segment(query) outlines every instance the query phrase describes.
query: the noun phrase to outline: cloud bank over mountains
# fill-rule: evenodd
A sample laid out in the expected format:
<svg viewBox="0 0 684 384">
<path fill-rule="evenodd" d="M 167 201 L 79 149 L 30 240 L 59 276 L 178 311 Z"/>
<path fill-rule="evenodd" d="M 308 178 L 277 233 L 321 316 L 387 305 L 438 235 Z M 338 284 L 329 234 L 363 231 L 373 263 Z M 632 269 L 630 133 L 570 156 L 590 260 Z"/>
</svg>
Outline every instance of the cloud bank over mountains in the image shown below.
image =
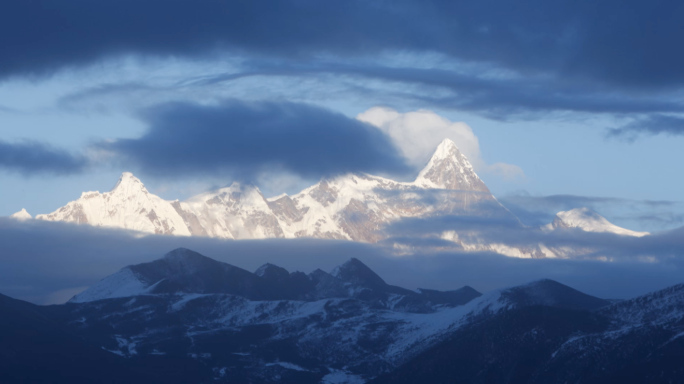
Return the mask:
<svg viewBox="0 0 684 384">
<path fill-rule="evenodd" d="M 230 175 L 239 178 L 250 178 L 266 170 L 280 170 L 306 177 L 316 178 L 350 172 L 379 172 L 400 174 L 409 171 L 404 160 L 391 141 L 380 131 L 364 123 L 316 106 L 287 102 L 245 102 L 237 100 L 226 100 L 214 105 L 204 105 L 192 103 L 167 103 L 142 112 L 143 119 L 148 125 L 146 133 L 138 139 L 119 139 L 98 144 L 98 148 L 112 153 L 124 163 L 156 176 L 177 177 L 185 175 L 207 174 Z"/>
<path fill-rule="evenodd" d="M 162 178 L 178 178 L 208 175 L 255 182 L 262 174 L 282 173 L 304 178 L 315 179 L 353 172 L 389 175 L 400 179 L 413 177 L 426 163 L 437 145 L 445 138 L 452 139 L 472 163 L 476 171 L 495 175 L 510 181 L 524 181 L 526 175 L 518 166 L 503 163 L 487 164 L 481 155 L 478 138 L 466 123 L 451 121 L 429 110 L 401 113 L 386 107 L 374 107 L 352 119 L 324 108 L 302 103 L 267 101 L 254 102 L 229 99 L 210 104 L 183 102 L 170 102 L 143 109 L 138 114 L 147 127 L 143 135 L 137 138 L 114 138 L 93 143 L 83 155 L 76 155 L 39 143 L 0 144 L 5 149 L 0 157 L 0 167 L 26 174 L 41 173 L 80 173 L 91 167 L 101 167 L 113 164 L 140 170 L 144 174 Z"/>
<path fill-rule="evenodd" d="M 523 259 L 507 257 L 488 252 L 465 253 L 456 251 L 394 256 L 381 246 L 354 242 L 311 239 L 282 239 L 231 241 L 210 238 L 159 236 L 135 237 L 124 231 L 86 226 L 32 220 L 21 221 L 0 217 L 0 241 L 4 245 L 3 267 L 0 271 L 0 291 L 10 296 L 38 303 L 64 302 L 74 294 L 124 266 L 153 260 L 172 249 L 180 247 L 190 247 L 214 258 L 252 271 L 267 262 L 282 266 L 291 271 L 299 270 L 308 273 L 313 269 L 311 259 L 316 259 L 315 268 L 330 270 L 353 256 L 360 259 L 374 270 L 386 277 L 387 282 L 410 288 L 424 287 L 447 290 L 469 285 L 482 292 L 523 283 L 542 278 L 549 278 L 575 286 L 590 294 L 608 298 L 628 298 L 681 282 L 684 277 L 684 265 L 679 257 L 671 257 L 684 251 L 683 237 L 675 232 L 664 237 L 636 238 L 633 243 L 625 243 L 612 234 L 593 234 L 595 238 L 614 248 L 616 254 L 622 251 L 636 253 L 645 251 L 658 257 L 661 262 L 653 263 L 634 262 L 628 259 L 611 263 L 577 260 Z M 662 244 L 655 248 L 648 248 L 656 243 Z"/>
</svg>

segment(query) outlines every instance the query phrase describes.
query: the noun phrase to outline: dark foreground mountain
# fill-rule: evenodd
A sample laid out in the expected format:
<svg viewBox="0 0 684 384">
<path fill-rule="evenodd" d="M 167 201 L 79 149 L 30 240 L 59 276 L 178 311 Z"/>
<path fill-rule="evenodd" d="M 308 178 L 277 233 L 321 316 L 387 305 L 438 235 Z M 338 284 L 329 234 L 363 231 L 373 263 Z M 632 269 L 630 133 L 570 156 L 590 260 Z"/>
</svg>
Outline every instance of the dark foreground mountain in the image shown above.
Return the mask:
<svg viewBox="0 0 684 384">
<path fill-rule="evenodd" d="M 680 383 L 684 382 L 684 299 L 684 285 L 679 285 L 641 297 L 591 311 L 574 310 L 557 306 L 536 306 L 522 307 L 485 318 L 462 327 L 399 368 L 372 381 L 374 383 L 414 383 L 418 382 L 441 383 L 626 383 Z"/>
<path fill-rule="evenodd" d="M 0 382 L 7 383 L 147 383 L 159 380 L 162 376 L 139 368 L 136 363 L 103 350 L 97 345 L 82 338 L 62 323 L 47 317 L 41 313 L 41 307 L 0 295 Z"/>
<path fill-rule="evenodd" d="M 547 279 L 482 295 L 470 287 L 445 292 L 426 289 L 414 291 L 390 285 L 358 259 L 352 259 L 328 273 L 317 269 L 309 275 L 266 264 L 253 273 L 180 248 L 151 263 L 125 267 L 61 306 L 40 307 L 20 302 L 70 336 L 61 343 L 91 351 L 90 359 L 107 356 L 101 363 L 121 376 L 144 366 L 146 382 L 183 383 L 266 383 L 463 382 L 467 383 L 636 382 L 681 382 L 684 377 L 677 356 L 682 356 L 684 299 L 682 286 L 614 304 Z M 28 349 L 45 358 L 29 336 L 21 336 L 21 324 L 13 323 L 5 327 L 9 335 L 17 328 L 18 340 L 27 339 Z M 26 367 L 28 356 L 9 361 L 13 367 Z M 26 322 L 28 329 L 39 326 Z"/>
</svg>

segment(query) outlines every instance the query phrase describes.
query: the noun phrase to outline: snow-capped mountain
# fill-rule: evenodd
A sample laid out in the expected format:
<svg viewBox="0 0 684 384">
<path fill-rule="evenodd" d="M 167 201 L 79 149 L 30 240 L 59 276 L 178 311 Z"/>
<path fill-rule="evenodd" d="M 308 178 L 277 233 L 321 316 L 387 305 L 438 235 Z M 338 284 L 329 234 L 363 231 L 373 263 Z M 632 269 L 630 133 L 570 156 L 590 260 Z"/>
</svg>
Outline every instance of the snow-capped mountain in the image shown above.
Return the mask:
<svg viewBox="0 0 684 384">
<path fill-rule="evenodd" d="M 610 223 L 607 219 L 590 209 L 586 208 L 578 208 L 567 211 L 558 212 L 552 223 L 548 224 L 542 228 L 546 231 L 551 231 L 564 228 L 578 228 L 588 232 L 595 232 L 612 233 L 625 236 L 643 237 L 650 234 L 647 232 L 638 232 L 623 228 Z"/>
<path fill-rule="evenodd" d="M 43 215 L 37 215 L 36 219 L 42 220 L 71 222 L 96 226 L 115 227 L 150 233 L 177 235 L 190 235 L 188 227 L 171 202 L 166 201 L 155 195 L 149 193 L 140 180 L 135 177 L 130 173 L 126 172 L 120 178 L 116 185 L 111 191 L 103 193 L 97 192 L 84 192 L 78 200 L 72 202 L 52 213 Z"/>
<path fill-rule="evenodd" d="M 34 218 L 25 210 L 27 209 L 22 208 L 21 210 L 9 216 L 11 218 L 19 220 L 25 220 Z"/>
<path fill-rule="evenodd" d="M 493 196 L 473 170 L 472 166 L 451 140 L 445 139 L 438 147 L 430 160 L 414 182 L 400 182 L 365 174 L 349 174 L 330 179 L 325 179 L 293 196 L 283 195 L 267 200 L 256 186 L 234 183 L 228 187 L 198 195 L 185 201 L 166 201 L 148 192 L 142 183 L 130 173 L 124 173 L 112 192 L 86 192 L 78 199 L 48 215 L 37 215 L 37 219 L 80 223 L 129 229 L 148 233 L 204 236 L 235 239 L 311 237 L 376 242 L 388 236 L 381 231 L 387 224 L 402 218 L 427 217 L 432 215 L 457 214 L 514 217 Z"/>
<path fill-rule="evenodd" d="M 183 201 L 167 201 L 149 193 L 140 180 L 125 172 L 110 193 L 86 192 L 78 199 L 50 214 L 35 216 L 40 220 L 63 221 L 118 228 L 165 235 L 202 236 L 231 239 L 299 238 L 306 237 L 347 240 L 374 243 L 383 241 L 397 253 L 415 252 L 414 244 L 402 242 L 402 234 L 392 233 L 394 223 L 454 216 L 466 217 L 470 220 L 491 220 L 521 229 L 523 224 L 492 195 L 465 157 L 451 140 L 445 139 L 437 148 L 428 163 L 413 182 L 399 182 L 367 174 L 348 174 L 322 180 L 292 196 L 282 195 L 267 199 L 255 185 L 234 183 L 228 187 L 200 194 Z M 590 254 L 593 250 L 562 247 L 548 247 L 542 243 L 525 245 L 486 240 L 478 230 L 458 230 L 434 227 L 433 232 L 409 235 L 442 241 L 436 250 L 456 249 L 471 252 L 495 252 L 506 256 L 530 258 L 557 257 L 576 257 Z M 582 208 L 558 213 L 554 221 L 541 229 L 546 233 L 571 228 L 630 236 L 643 236 L 649 233 L 631 231 L 614 225 L 593 211 Z"/>
</svg>

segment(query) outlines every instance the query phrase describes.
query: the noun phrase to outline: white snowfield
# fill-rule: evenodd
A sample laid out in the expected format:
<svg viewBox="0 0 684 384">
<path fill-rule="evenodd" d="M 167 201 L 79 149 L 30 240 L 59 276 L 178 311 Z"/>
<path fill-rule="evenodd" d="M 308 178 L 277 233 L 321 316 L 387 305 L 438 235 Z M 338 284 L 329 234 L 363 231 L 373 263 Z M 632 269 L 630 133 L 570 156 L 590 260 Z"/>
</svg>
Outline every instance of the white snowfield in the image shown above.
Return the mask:
<svg viewBox="0 0 684 384">
<path fill-rule="evenodd" d="M 117 272 L 103 279 L 93 286 L 69 300 L 69 302 L 77 303 L 81 303 L 113 298 L 130 297 L 145 294 L 149 288 L 153 288 L 142 282 L 138 278 L 129 267 L 125 267 Z"/>
</svg>

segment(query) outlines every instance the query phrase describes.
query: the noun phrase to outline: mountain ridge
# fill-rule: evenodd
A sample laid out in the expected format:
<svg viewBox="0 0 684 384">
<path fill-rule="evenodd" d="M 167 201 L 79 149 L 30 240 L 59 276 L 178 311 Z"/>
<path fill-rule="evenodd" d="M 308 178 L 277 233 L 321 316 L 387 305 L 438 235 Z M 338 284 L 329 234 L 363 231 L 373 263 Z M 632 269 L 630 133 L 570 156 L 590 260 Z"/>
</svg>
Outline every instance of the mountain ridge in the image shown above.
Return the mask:
<svg viewBox="0 0 684 384">
<path fill-rule="evenodd" d="M 472 165 L 451 140 L 445 139 L 436 149 L 433 155 L 413 182 L 400 182 L 377 176 L 359 173 L 326 178 L 294 195 L 283 194 L 267 199 L 255 185 L 234 182 L 230 186 L 199 194 L 182 201 L 167 201 L 150 193 L 141 181 L 128 172 L 123 173 L 110 192 L 83 192 L 81 197 L 52 213 L 36 216 L 37 220 L 62 221 L 99 226 L 122 228 L 147 233 L 181 236 L 201 236 L 228 239 L 300 238 L 305 237 L 377 243 L 382 242 L 392 247 L 394 253 L 411 252 L 417 246 L 405 245 L 392 231 L 392 224 L 400 221 L 427 220 L 444 216 L 458 216 L 512 223 L 524 228 L 520 220 L 497 200 L 474 171 Z M 477 232 L 434 228 L 433 232 L 418 235 L 444 241 L 438 250 L 453 249 L 469 252 L 493 252 L 508 256 L 530 258 L 557 257 L 563 258 L 587 255 L 591 250 L 547 247 L 543 243 L 526 245 L 498 243 L 492 240 L 483 240 Z M 625 236 L 643 236 L 648 233 L 631 231 L 614 225 L 596 213 L 583 208 L 559 213 L 552 223 L 540 229 L 544 233 L 574 228 L 590 232 L 612 233 Z M 23 212 L 14 218 L 29 219 Z"/>
<path fill-rule="evenodd" d="M 478 203 L 489 202 L 488 213 L 509 216 L 514 216 L 495 200 L 486 186 L 473 170 L 472 165 L 451 140 L 445 139 L 437 148 L 434 154 L 413 182 L 401 182 L 361 173 L 345 175 L 324 179 L 292 196 L 284 194 L 268 200 L 256 186 L 234 182 L 230 186 L 196 195 L 184 201 L 166 201 L 150 193 L 139 180 L 129 172 L 124 172 L 112 190 L 108 192 L 84 192 L 80 198 L 51 213 L 35 216 L 39 220 L 63 221 L 102 226 L 120 227 L 149 233 L 187 236 L 191 235 L 235 239 L 316 237 L 367 242 L 376 242 L 386 238 L 381 229 L 389 223 L 404 217 L 427 217 L 438 213 L 461 214 L 468 212 L 478 214 Z M 422 199 L 420 193 L 434 189 L 436 193 L 428 199 Z"/>
<path fill-rule="evenodd" d="M 304 384 L 335 382 L 416 382 L 449 383 L 457 379 L 472 382 L 542 383 L 547 382 L 680 382 L 684 375 L 680 362 L 684 344 L 681 334 L 681 321 L 684 310 L 684 284 L 613 304 L 548 279 L 465 297 L 472 287 L 443 292 L 425 289 L 389 292 L 386 282 L 360 260 L 352 258 L 329 273 L 318 269 L 307 275 L 267 263 L 252 273 L 183 248 L 171 251 L 155 261 L 126 268 L 147 279 L 145 290 L 129 296 L 103 298 L 42 307 L 24 303 L 47 319 L 65 327 L 97 349 L 131 364 L 172 373 L 165 382 L 280 382 Z M 215 285 L 198 285 L 190 278 L 233 269 L 239 274 L 219 274 L 220 280 L 240 287 L 243 281 L 255 281 L 304 296 L 296 299 L 251 296 L 255 291 L 229 291 Z M 159 280 L 176 282 L 172 290 L 155 291 Z M 190 372 L 181 372 L 178 367 L 196 367 Z M 632 360 L 639 369 L 629 368 Z"/>
</svg>

